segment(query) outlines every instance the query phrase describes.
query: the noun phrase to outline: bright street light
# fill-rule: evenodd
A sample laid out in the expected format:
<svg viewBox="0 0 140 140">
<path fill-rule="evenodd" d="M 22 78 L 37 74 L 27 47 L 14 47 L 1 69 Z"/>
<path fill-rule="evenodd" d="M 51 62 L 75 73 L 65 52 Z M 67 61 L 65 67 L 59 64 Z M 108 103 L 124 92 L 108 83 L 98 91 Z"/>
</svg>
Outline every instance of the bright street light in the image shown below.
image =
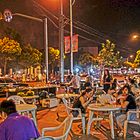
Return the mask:
<svg viewBox="0 0 140 140">
<path fill-rule="evenodd" d="M 133 34 L 132 39 L 137 39 L 138 37 L 138 35 L 134 35 Z"/>
<path fill-rule="evenodd" d="M 129 60 L 130 57 L 132 60 L 133 56 L 134 55 L 129 55 L 127 58 L 127 63 Z"/>
</svg>

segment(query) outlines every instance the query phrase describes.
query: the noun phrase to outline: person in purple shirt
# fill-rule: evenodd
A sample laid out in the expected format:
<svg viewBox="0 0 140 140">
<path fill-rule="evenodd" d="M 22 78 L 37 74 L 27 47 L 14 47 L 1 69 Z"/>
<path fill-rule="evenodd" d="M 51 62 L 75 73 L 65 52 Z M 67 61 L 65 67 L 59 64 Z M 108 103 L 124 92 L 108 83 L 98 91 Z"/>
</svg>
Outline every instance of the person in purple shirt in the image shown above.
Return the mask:
<svg viewBox="0 0 140 140">
<path fill-rule="evenodd" d="M 0 140 L 32 140 L 38 138 L 40 135 L 32 119 L 31 119 L 26 116 L 19 115 L 16 110 L 16 108 L 15 103 L 11 100 L 4 100 L 1 104 L 0 106 L 0 110 L 5 113 L 6 113 L 7 117 L 0 125 Z"/>
</svg>

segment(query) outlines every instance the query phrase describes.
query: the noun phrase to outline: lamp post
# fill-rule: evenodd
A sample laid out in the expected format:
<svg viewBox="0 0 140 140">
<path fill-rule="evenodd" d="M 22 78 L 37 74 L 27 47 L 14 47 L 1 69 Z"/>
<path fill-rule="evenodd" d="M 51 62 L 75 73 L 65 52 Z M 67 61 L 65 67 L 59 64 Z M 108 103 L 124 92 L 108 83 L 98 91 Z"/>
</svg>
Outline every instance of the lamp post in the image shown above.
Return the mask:
<svg viewBox="0 0 140 140">
<path fill-rule="evenodd" d="M 46 83 L 48 80 L 48 28 L 47 24 L 48 26 L 47 22 L 47 18 L 45 18 L 45 20 L 31 16 L 19 13 L 14 13 L 13 15 L 9 9 L 7 9 L 5 10 L 3 16 L 4 14 L 4 19 L 6 22 L 10 22 L 12 20 L 12 16 L 18 16 L 33 20 L 41 22 L 44 22 L 44 38 L 45 42 L 44 40 L 45 46 L 45 57 L 46 71 Z"/>
<path fill-rule="evenodd" d="M 48 82 L 48 79 L 49 75 L 48 77 L 49 73 L 48 70 L 49 72 L 48 63 L 49 63 L 48 60 L 48 53 L 49 55 L 48 50 L 48 26 L 46 25 L 48 25 L 47 21 L 48 23 L 47 18 L 45 18 L 44 23 L 44 38 L 45 52 L 45 57 L 46 71 L 46 82 Z"/>
</svg>

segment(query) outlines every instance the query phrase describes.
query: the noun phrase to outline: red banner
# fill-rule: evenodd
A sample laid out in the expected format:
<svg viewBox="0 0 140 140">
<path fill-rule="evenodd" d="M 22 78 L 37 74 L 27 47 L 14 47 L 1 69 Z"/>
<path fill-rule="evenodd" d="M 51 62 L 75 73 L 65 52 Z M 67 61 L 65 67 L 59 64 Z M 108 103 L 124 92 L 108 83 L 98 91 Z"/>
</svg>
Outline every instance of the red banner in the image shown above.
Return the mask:
<svg viewBox="0 0 140 140">
<path fill-rule="evenodd" d="M 70 36 L 66 36 L 65 38 L 64 36 L 65 49 L 65 53 L 70 53 Z"/>
<path fill-rule="evenodd" d="M 66 36 L 64 39 L 65 45 L 65 53 L 70 53 L 70 49 L 71 51 L 70 46 L 70 36 Z M 78 52 L 78 34 L 77 34 L 75 35 L 74 35 L 72 39 L 73 41 L 73 52 Z"/>
<path fill-rule="evenodd" d="M 77 34 L 73 36 L 73 52 L 78 52 L 78 34 Z"/>
</svg>

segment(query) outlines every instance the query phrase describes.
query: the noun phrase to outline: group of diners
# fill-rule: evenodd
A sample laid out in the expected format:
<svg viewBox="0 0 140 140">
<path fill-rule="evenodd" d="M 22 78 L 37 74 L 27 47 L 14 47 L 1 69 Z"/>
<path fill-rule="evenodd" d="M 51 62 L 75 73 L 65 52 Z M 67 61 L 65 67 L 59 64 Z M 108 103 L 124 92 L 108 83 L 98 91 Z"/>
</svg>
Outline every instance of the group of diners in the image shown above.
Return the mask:
<svg viewBox="0 0 140 140">
<path fill-rule="evenodd" d="M 104 86 L 103 90 L 104 89 L 102 93 L 106 95 L 109 95 L 111 100 L 107 102 L 109 103 L 107 104 L 115 104 L 120 105 L 121 109 L 120 113 L 116 112 L 114 117 L 116 122 L 118 131 L 117 130 L 118 136 L 122 137 L 123 135 L 124 127 L 124 123 L 127 118 L 127 112 L 131 110 L 137 110 L 136 97 L 140 96 L 140 90 L 139 83 L 137 83 L 135 78 L 126 78 L 124 83 L 123 86 L 118 83 L 117 84 L 117 79 L 114 79 L 112 83 L 111 81 L 111 77 L 109 74 L 108 70 L 105 70 L 104 77 L 103 86 Z M 100 100 L 98 100 L 101 95 L 97 95 L 97 93 L 92 87 L 90 82 L 88 81 L 84 83 L 86 84 L 85 89 L 86 90 L 80 91 L 80 96 L 75 100 L 73 104 L 73 108 L 80 108 L 83 115 L 85 115 L 88 105 L 94 100 L 96 99 L 96 102 L 99 102 Z M 132 113 L 134 114 L 131 114 L 129 120 L 137 120 L 136 114 Z M 140 137 L 140 127 L 138 133 L 134 133 L 135 136 Z M 73 112 L 74 117 L 75 116 L 77 115 L 76 112 Z M 102 99 L 101 99 L 102 102 L 104 100 Z"/>
<path fill-rule="evenodd" d="M 119 105 L 122 109 L 119 113 L 115 113 L 114 118 L 115 118 L 118 130 L 118 136 L 123 136 L 124 124 L 124 123 L 127 118 L 127 112 L 130 110 L 136 110 L 137 106 L 135 101 L 136 97 L 140 96 L 139 87 L 140 86 L 136 83 L 134 78 L 132 79 L 133 78 L 126 79 L 124 86 L 120 86 L 115 78 L 113 82 L 110 81 L 112 80 L 110 75 L 109 74 L 108 70 L 105 70 L 104 74 L 103 83 L 104 88 L 103 93 L 103 94 L 108 95 L 112 98 L 111 99 L 115 100 L 115 102 L 108 102 L 108 104 L 116 103 L 115 104 Z M 38 138 L 40 135 L 33 121 L 29 118 L 25 116 L 19 115 L 16 110 L 15 103 L 11 100 L 4 100 L 0 105 L 0 112 L 2 112 L 6 113 L 7 117 L 4 121 L 0 123 L 0 140 L 6 140 L 10 139 L 19 140 L 29 140 Z M 89 77 L 87 77 L 86 80 L 85 85 L 85 89 L 80 91 L 76 85 L 75 83 L 75 93 L 79 93 L 79 97 L 74 100 L 73 104 L 73 108 L 80 108 L 82 113 L 82 115 L 86 116 L 88 104 L 89 105 L 92 101 L 99 102 L 99 98 L 94 88 L 92 88 L 91 82 Z M 69 83 L 73 83 L 74 85 L 74 82 L 79 80 L 79 78 L 75 75 L 74 79 L 70 79 Z M 131 120 L 135 120 L 137 119 L 136 114 L 132 114 L 129 119 Z M 133 133 L 135 136 L 140 138 L 140 131 L 136 132 L 138 133 Z M 72 113 L 74 117 L 78 115 L 77 112 L 72 112 Z"/>
</svg>

